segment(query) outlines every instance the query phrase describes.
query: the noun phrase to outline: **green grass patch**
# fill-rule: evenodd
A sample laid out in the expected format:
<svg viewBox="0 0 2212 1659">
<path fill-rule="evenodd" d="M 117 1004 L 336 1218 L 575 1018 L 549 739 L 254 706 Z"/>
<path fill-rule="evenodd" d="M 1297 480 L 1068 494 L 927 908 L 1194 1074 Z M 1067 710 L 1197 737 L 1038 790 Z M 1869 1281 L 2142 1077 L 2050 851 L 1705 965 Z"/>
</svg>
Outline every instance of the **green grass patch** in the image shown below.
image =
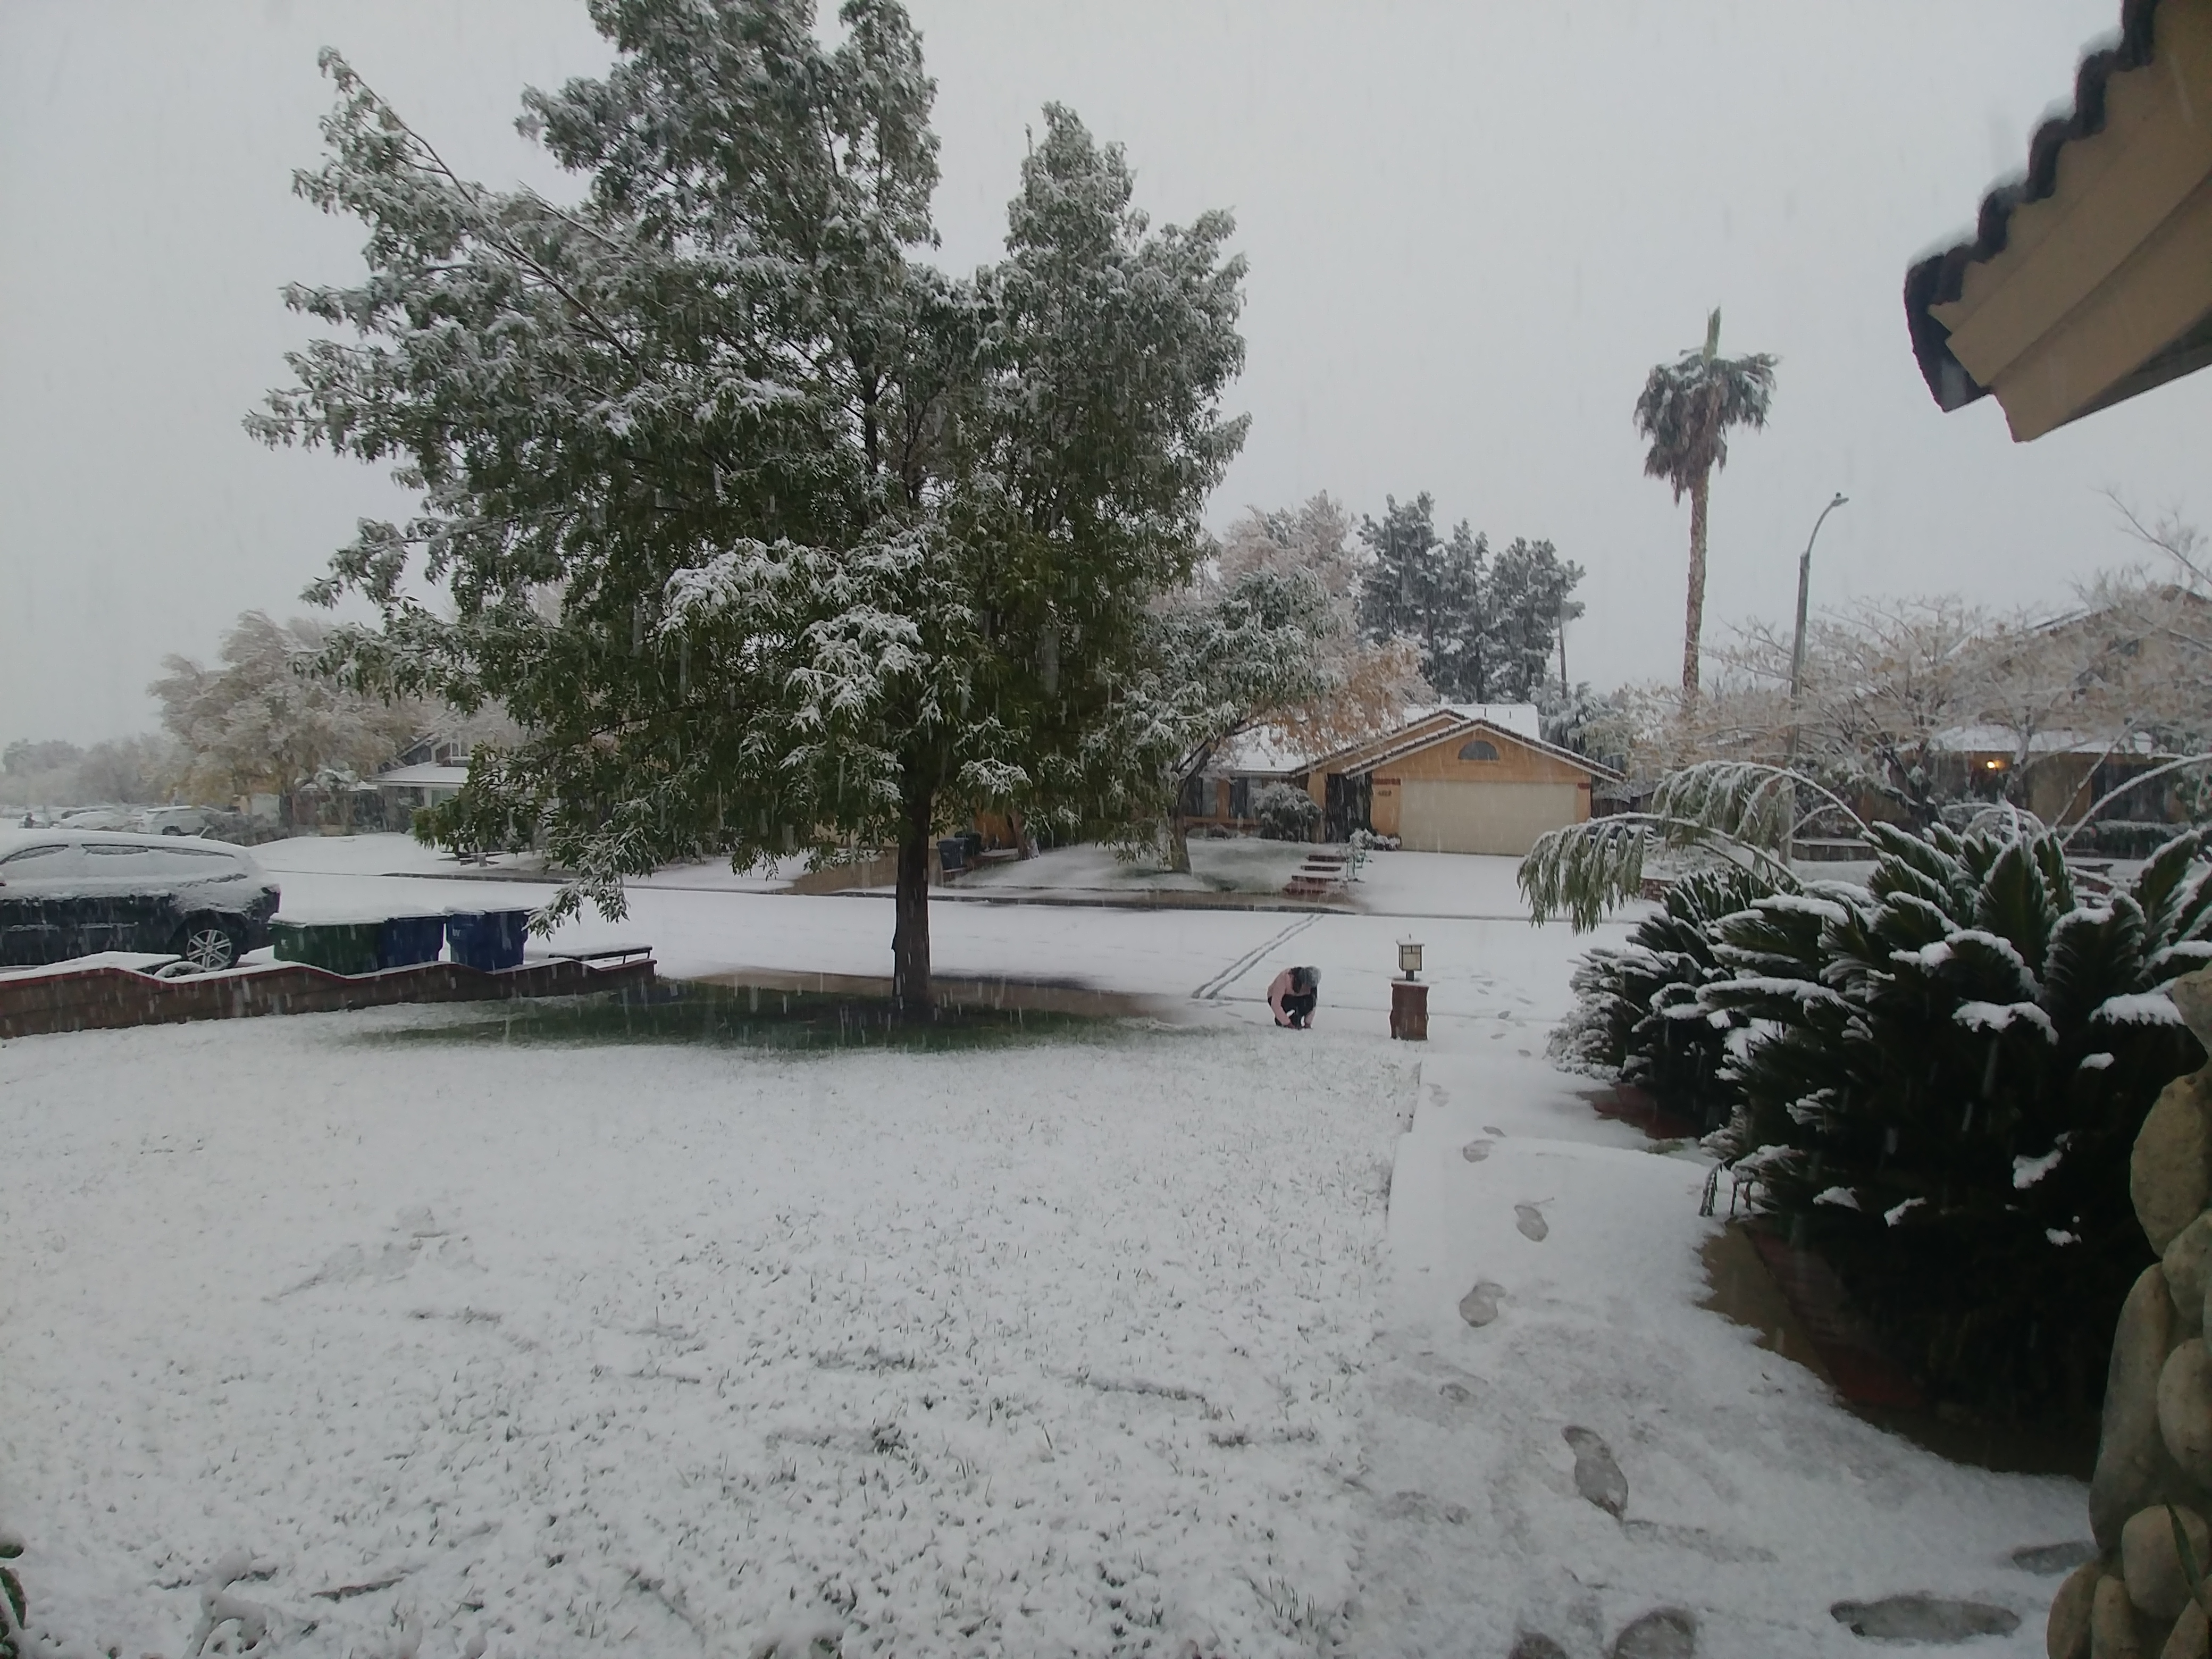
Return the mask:
<svg viewBox="0 0 2212 1659">
<path fill-rule="evenodd" d="M 361 1035 L 365 1042 L 414 1046 L 684 1044 L 804 1052 L 878 1048 L 921 1052 L 963 1050 L 1003 1044 L 1104 1035 L 1125 1023 L 1118 1018 L 949 1003 L 922 1017 L 896 1017 L 889 1000 L 844 994 L 662 982 L 648 992 L 470 1005 L 459 1018 Z"/>
</svg>

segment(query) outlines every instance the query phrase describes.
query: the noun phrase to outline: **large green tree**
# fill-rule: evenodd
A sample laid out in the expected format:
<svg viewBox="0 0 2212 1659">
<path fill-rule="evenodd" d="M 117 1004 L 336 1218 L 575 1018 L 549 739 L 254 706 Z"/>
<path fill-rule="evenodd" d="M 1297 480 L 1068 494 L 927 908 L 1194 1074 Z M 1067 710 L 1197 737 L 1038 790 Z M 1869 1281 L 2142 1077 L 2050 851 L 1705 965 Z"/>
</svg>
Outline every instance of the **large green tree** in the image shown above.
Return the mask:
<svg viewBox="0 0 2212 1659">
<path fill-rule="evenodd" d="M 1633 410 L 1637 430 L 1650 441 L 1644 468 L 1647 476 L 1668 482 L 1677 504 L 1686 493 L 1691 500 L 1690 550 L 1681 684 L 1686 705 L 1696 698 L 1700 680 L 1700 645 L 1707 565 L 1707 532 L 1711 474 L 1725 466 L 1728 456 L 1727 434 L 1733 428 L 1763 428 L 1769 413 L 1778 359 L 1766 353 L 1731 359 L 1719 356 L 1720 312 L 1711 313 L 1705 346 L 1683 352 L 1673 363 L 1654 366 Z"/>
<path fill-rule="evenodd" d="M 536 834 L 574 875 L 550 910 L 622 909 L 622 879 L 683 857 L 722 854 L 742 865 L 796 848 L 896 845 L 895 995 L 910 1007 L 929 1000 L 927 856 L 934 828 L 986 803 L 1074 825 L 1121 817 L 1157 793 L 1158 773 L 1109 742 L 1118 691 L 1150 666 L 1152 605 L 1188 582 L 1202 545 L 1199 510 L 1243 435 L 1219 399 L 1242 364 L 1240 260 L 1224 256 L 1225 214 L 1156 230 L 1133 205 L 1128 167 L 1065 109 L 1049 106 L 1023 166 L 1002 262 L 962 277 L 927 264 L 937 148 L 919 39 L 896 0 L 846 0 L 839 45 L 822 43 L 807 0 L 592 0 L 592 17 L 618 50 L 608 76 L 526 95 L 523 126 L 586 185 L 574 206 L 465 181 L 336 56 L 327 163 L 297 181 L 307 199 L 368 226 L 368 278 L 354 287 L 289 289 L 291 305 L 357 337 L 315 342 L 250 425 L 261 437 L 388 461 L 423 501 L 409 525 L 364 524 L 316 595 L 365 594 L 381 611 L 379 628 L 340 629 L 325 665 L 365 685 L 504 703 L 530 736 L 511 750 L 482 751 L 437 833 L 460 845 Z M 422 578 L 445 589 L 445 612 L 424 602 Z"/>
</svg>

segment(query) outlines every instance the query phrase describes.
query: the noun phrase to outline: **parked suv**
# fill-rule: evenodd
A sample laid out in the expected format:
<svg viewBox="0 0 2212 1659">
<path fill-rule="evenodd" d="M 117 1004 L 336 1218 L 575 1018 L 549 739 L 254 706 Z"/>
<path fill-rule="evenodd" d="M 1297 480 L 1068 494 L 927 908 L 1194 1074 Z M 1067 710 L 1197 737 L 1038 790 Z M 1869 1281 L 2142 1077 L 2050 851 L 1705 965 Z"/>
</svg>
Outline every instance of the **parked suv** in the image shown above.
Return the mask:
<svg viewBox="0 0 2212 1659">
<path fill-rule="evenodd" d="M 54 829 L 0 832 L 0 965 L 43 964 L 108 950 L 173 954 L 204 971 L 228 968 L 244 953 L 267 942 L 280 891 L 245 849 L 222 843 L 176 837 Z"/>
<path fill-rule="evenodd" d="M 135 814 L 132 821 L 127 826 L 100 826 L 127 828 L 138 833 L 176 836 L 194 836 L 202 835 L 210 826 L 214 816 L 208 809 L 193 805 L 152 806 Z"/>
</svg>

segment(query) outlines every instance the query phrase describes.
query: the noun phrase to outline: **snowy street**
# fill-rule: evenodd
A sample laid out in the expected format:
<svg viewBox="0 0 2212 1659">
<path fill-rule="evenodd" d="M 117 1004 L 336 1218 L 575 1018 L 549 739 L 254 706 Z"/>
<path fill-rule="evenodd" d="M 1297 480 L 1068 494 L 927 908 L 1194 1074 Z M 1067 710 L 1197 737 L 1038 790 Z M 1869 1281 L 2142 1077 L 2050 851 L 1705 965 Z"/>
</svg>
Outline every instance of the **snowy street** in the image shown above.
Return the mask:
<svg viewBox="0 0 2212 1659">
<path fill-rule="evenodd" d="M 1510 861 L 1401 856 L 1391 881 L 1457 917 L 1122 910 L 942 902 L 932 918 L 939 974 L 1052 976 L 1174 1004 L 1178 1018 L 931 1054 L 508 1042 L 496 1006 L 407 1008 L 25 1039 L 0 1047 L 0 1250 L 12 1267 L 0 1307 L 0 1519 L 24 1534 L 33 1613 L 82 1652 L 185 1653 L 212 1563 L 242 1550 L 256 1566 L 234 1593 L 275 1612 L 279 1653 L 453 1659 L 477 1636 L 490 1656 L 803 1652 L 817 1635 L 860 1654 L 1504 1655 L 1524 1631 L 1595 1659 L 1638 1614 L 1685 1608 L 1705 1656 L 1857 1653 L 1830 1604 L 1919 1590 L 1990 1602 L 2021 1622 L 1971 1652 L 2036 1654 L 2051 1588 L 2009 1554 L 2086 1533 L 2081 1485 L 1956 1467 L 1849 1416 L 1817 1378 L 1704 1308 L 1702 1159 L 1594 1115 L 1591 1081 L 1555 1073 L 1541 1057 L 1583 939 L 1484 915 L 1510 888 Z M 628 921 L 576 924 L 572 937 L 647 940 L 672 976 L 751 968 L 884 973 L 891 907 L 867 896 L 790 896 L 668 878 L 637 888 Z M 532 902 L 547 889 L 439 880 L 365 838 L 265 848 L 291 915 Z M 1419 1048 L 1384 1036 L 1395 940 L 1425 942 L 1435 1041 Z M 1319 1029 L 1276 1032 L 1261 1000 L 1268 977 L 1292 961 L 1322 969 Z M 1601 1438 L 1626 1486 L 1614 1516 L 1578 1494 L 1571 1427 Z"/>
</svg>

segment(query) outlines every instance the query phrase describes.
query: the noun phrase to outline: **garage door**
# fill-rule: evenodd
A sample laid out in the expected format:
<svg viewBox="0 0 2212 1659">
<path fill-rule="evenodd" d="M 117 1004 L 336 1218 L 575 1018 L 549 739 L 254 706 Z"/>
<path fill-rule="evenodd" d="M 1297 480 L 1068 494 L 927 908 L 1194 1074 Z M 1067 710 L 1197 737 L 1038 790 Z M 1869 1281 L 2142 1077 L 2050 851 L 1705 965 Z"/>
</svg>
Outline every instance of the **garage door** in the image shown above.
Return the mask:
<svg viewBox="0 0 2212 1659">
<path fill-rule="evenodd" d="M 1576 822 L 1579 816 L 1577 787 L 1570 783 L 1489 783 L 1408 779 L 1402 784 L 1400 820 L 1402 846 L 1413 850 L 1521 855 L 1546 831 Z"/>
</svg>

